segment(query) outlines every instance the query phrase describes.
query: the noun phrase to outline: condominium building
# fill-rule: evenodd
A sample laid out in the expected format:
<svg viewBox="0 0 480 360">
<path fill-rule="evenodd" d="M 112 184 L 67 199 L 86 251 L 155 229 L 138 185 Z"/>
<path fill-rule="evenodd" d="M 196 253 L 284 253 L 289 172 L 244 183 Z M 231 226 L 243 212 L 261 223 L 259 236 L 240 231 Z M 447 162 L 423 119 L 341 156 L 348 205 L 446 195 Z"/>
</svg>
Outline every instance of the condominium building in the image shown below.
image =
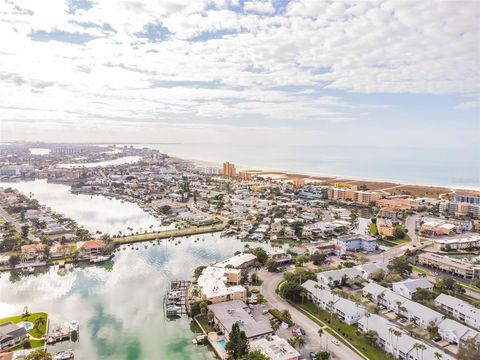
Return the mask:
<svg viewBox="0 0 480 360">
<path fill-rule="evenodd" d="M 297 360 L 301 357 L 297 350 L 290 345 L 286 340 L 276 335 L 271 335 L 250 342 L 249 347 L 250 351 L 259 351 L 265 355 L 272 360 Z"/>
<path fill-rule="evenodd" d="M 444 294 L 440 294 L 435 300 L 435 305 L 443 310 L 450 316 L 460 320 L 466 324 L 480 331 L 480 310 L 474 307 L 468 303 L 455 297 L 448 295 Z"/>
<path fill-rule="evenodd" d="M 223 176 L 227 178 L 232 178 L 236 177 L 236 168 L 234 164 L 233 163 L 225 162 L 223 165 Z"/>
<path fill-rule="evenodd" d="M 458 194 L 454 196 L 454 200 L 457 202 L 463 202 L 467 203 L 480 205 L 480 196 L 461 195 L 458 195 Z"/>
<path fill-rule="evenodd" d="M 480 204 L 465 202 L 460 202 L 455 201 L 443 203 L 440 207 L 440 211 L 448 213 L 449 215 L 453 215 L 457 217 L 462 217 L 469 216 L 472 218 L 476 219 L 480 218 Z"/>
<path fill-rule="evenodd" d="M 354 191 L 353 194 L 353 202 L 354 202 L 367 205 L 380 199 L 380 195 L 378 192 L 368 191 Z"/>
<path fill-rule="evenodd" d="M 358 234 L 353 234 L 351 235 L 344 235 L 337 237 L 336 242 L 341 248 L 343 253 L 350 251 L 357 251 L 361 250 L 369 252 L 375 251 L 377 247 L 377 239 L 368 235 Z"/>
<path fill-rule="evenodd" d="M 238 173 L 238 177 L 243 180 L 251 180 L 252 178 L 252 174 L 249 172 L 245 171 L 241 171 Z"/>
<path fill-rule="evenodd" d="M 295 178 L 294 180 L 293 178 L 293 183 L 294 187 L 303 187 L 305 184 L 305 180 L 300 178 Z"/>
<path fill-rule="evenodd" d="M 214 267 L 211 266 L 204 269 L 198 280 L 198 285 L 200 289 L 200 297 L 205 301 L 209 301 L 212 303 L 218 303 L 233 300 L 239 300 L 246 301 L 247 295 L 247 291 L 244 287 L 240 285 L 241 275 L 241 270 L 232 268 Z"/>
<path fill-rule="evenodd" d="M 461 276 L 465 278 L 469 278 L 478 277 L 480 273 L 480 268 L 474 266 L 474 265 L 465 262 L 458 259 L 454 259 L 449 257 L 433 253 L 425 253 L 418 254 L 418 262 L 423 265 L 426 265 L 431 267 L 437 269 L 450 273 L 454 275 Z"/>
</svg>

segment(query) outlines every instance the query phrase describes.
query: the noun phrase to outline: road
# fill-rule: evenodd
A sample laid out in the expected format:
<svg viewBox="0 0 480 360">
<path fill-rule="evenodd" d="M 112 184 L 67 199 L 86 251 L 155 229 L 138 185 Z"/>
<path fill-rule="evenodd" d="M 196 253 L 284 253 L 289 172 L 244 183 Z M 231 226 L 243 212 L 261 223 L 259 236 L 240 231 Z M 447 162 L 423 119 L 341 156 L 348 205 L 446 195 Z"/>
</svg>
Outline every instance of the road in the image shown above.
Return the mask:
<svg viewBox="0 0 480 360">
<path fill-rule="evenodd" d="M 0 206 L 0 216 L 1 216 L 14 227 L 16 231 L 20 234 L 22 234 L 22 230 L 21 229 L 22 225 L 14 218 L 4 209 Z M 31 241 L 36 242 L 41 241 L 30 233 L 28 235 L 28 239 Z"/>
<path fill-rule="evenodd" d="M 312 351 L 316 353 L 320 350 L 321 345 L 323 349 L 328 343 L 328 349 L 337 359 L 348 360 L 364 359 L 342 343 L 337 346 L 332 343 L 333 336 L 327 333 L 324 326 L 324 332 L 320 340 L 318 333 L 320 326 L 294 307 L 289 304 L 277 294 L 275 291 L 279 282 L 283 280 L 283 273 L 270 273 L 265 269 L 261 269 L 258 275 L 262 279 L 261 292 L 268 301 L 271 306 L 280 310 L 288 309 L 295 324 L 304 329 L 306 333 L 305 338 L 305 345 L 301 350 L 303 356 L 308 359 L 308 354 Z"/>
</svg>

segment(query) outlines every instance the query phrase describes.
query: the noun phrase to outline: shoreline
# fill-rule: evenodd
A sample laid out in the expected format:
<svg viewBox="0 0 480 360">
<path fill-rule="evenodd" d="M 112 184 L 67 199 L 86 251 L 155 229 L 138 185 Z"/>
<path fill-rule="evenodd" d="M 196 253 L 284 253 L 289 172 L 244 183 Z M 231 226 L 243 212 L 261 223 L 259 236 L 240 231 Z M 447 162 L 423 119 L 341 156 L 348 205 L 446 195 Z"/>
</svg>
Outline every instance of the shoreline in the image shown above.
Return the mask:
<svg viewBox="0 0 480 360">
<path fill-rule="evenodd" d="M 241 164 L 236 164 L 237 170 L 245 171 L 253 174 L 264 175 L 268 178 L 268 175 L 275 175 L 279 177 L 277 180 L 283 180 L 287 181 L 292 177 L 296 177 L 305 178 L 305 180 L 311 179 L 313 183 L 315 180 L 319 181 L 328 182 L 328 180 L 335 181 L 367 182 L 388 183 L 392 185 L 392 187 L 411 186 L 419 187 L 444 188 L 449 189 L 453 192 L 455 190 L 462 190 L 478 192 L 480 193 L 480 186 L 448 185 L 421 183 L 417 183 L 405 182 L 400 180 L 379 178 L 372 178 L 360 176 L 326 174 L 311 172 L 303 172 L 277 168 L 272 168 L 264 167 L 255 169 L 249 166 Z M 172 157 L 188 161 L 198 166 L 212 166 L 221 168 L 222 164 L 214 161 L 182 158 L 183 157 L 171 155 Z"/>
</svg>

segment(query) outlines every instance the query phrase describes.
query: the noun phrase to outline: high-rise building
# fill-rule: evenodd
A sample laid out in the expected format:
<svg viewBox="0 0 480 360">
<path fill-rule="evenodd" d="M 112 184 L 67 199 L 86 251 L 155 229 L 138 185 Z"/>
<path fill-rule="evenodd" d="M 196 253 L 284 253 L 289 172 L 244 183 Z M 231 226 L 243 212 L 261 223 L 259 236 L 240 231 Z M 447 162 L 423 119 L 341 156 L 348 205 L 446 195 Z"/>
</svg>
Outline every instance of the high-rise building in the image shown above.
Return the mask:
<svg viewBox="0 0 480 360">
<path fill-rule="evenodd" d="M 236 169 L 234 164 L 233 163 L 225 162 L 223 165 L 223 173 L 224 177 L 228 178 L 232 178 L 236 177 Z"/>
<path fill-rule="evenodd" d="M 239 175 L 240 179 L 245 180 L 251 180 L 252 178 L 252 174 L 248 172 L 244 171 L 241 171 L 238 173 L 238 177 Z"/>
<path fill-rule="evenodd" d="M 461 195 L 456 194 L 454 197 L 455 202 L 466 203 L 480 205 L 480 196 Z"/>
</svg>

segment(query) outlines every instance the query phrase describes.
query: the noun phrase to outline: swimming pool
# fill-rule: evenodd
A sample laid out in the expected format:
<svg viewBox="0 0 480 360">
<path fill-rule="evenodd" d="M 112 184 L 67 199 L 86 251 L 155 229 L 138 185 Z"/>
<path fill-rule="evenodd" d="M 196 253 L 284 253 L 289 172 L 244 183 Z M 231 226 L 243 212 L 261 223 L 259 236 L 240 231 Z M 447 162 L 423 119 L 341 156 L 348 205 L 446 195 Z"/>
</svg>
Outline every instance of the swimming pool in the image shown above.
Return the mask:
<svg viewBox="0 0 480 360">
<path fill-rule="evenodd" d="M 220 339 L 222 340 L 218 340 L 217 342 L 220 347 L 224 350 L 225 350 L 225 343 L 226 343 L 225 339 Z"/>
<path fill-rule="evenodd" d="M 32 322 L 27 321 L 23 321 L 16 324 L 17 326 L 22 327 L 27 331 L 29 331 L 33 329 L 34 325 Z"/>
</svg>

